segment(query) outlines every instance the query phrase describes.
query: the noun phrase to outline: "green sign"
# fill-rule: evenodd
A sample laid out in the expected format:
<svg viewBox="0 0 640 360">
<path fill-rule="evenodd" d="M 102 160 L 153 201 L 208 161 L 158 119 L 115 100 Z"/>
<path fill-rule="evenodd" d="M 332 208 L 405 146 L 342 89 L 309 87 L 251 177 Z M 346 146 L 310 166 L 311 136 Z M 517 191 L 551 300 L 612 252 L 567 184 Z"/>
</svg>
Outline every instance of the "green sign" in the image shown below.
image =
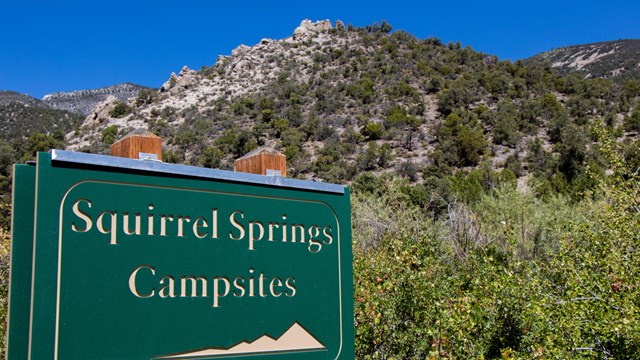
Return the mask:
<svg viewBox="0 0 640 360">
<path fill-rule="evenodd" d="M 28 348 L 30 313 L 33 246 L 33 231 L 35 184 L 36 173 L 35 166 L 25 165 L 15 165 L 13 171 L 12 237 L 11 256 L 11 266 L 9 300 L 8 326 L 10 330 L 7 339 L 8 344 L 7 359 L 26 359 L 28 355 Z"/>
<path fill-rule="evenodd" d="M 353 359 L 353 325 L 350 210 L 348 189 L 343 186 L 93 155 L 54 151 L 39 154 L 36 167 L 35 220 L 31 226 L 16 224 L 14 242 L 22 234 L 33 235 L 28 354 L 28 359 L 204 359 L 264 357 L 272 359 Z M 17 343 L 16 353 L 25 350 L 24 345 Z M 16 190 L 15 203 L 21 201 L 21 194 Z"/>
</svg>

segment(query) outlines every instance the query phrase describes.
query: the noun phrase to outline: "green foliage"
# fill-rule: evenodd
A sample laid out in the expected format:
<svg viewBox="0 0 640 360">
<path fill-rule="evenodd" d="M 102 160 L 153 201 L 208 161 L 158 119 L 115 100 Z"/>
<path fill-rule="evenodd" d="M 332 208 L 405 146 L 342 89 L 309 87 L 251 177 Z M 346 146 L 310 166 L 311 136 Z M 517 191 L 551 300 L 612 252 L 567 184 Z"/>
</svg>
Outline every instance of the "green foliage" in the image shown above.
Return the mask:
<svg viewBox="0 0 640 360">
<path fill-rule="evenodd" d="M 387 129 L 401 126 L 405 123 L 407 116 L 407 112 L 405 108 L 399 105 L 395 105 L 391 107 L 387 113 L 387 116 L 385 120 L 385 126 Z"/>
<path fill-rule="evenodd" d="M 363 78 L 357 82 L 347 87 L 347 94 L 355 99 L 360 101 L 364 104 L 371 103 L 375 98 L 375 94 L 373 89 L 375 84 L 370 78 Z"/>
<path fill-rule="evenodd" d="M 633 131 L 640 132 L 640 107 L 636 107 L 632 113 L 627 117 L 625 118 L 624 127 L 625 125 L 625 130 L 629 131 Z"/>
<path fill-rule="evenodd" d="M 417 98 L 418 94 L 417 90 L 411 86 L 411 85 L 404 81 L 403 81 L 391 87 L 386 89 L 385 92 L 392 98 L 401 98 L 405 97 L 408 98 L 413 99 Z"/>
<path fill-rule="evenodd" d="M 62 143 L 57 139 L 50 135 L 45 134 L 41 133 L 35 133 L 28 138 L 25 145 L 23 150 L 23 154 L 21 158 L 21 162 L 26 162 L 26 161 L 35 159 L 36 153 L 39 152 L 46 152 L 52 149 L 56 149 L 61 147 Z"/>
<path fill-rule="evenodd" d="M 279 137 L 285 132 L 289 129 L 289 123 L 287 119 L 282 118 L 275 120 L 272 124 L 277 136 Z"/>
<path fill-rule="evenodd" d="M 18 155 L 15 149 L 8 143 L 4 141 L 0 140 L 0 190 L 2 194 L 9 194 L 11 187 L 11 181 L 12 165 L 16 162 Z"/>
<path fill-rule="evenodd" d="M 0 230 L 0 320 L 0 334 L 4 335 L 0 337 L 0 350 L 1 354 L 0 357 L 4 359 L 6 347 L 7 338 L 4 334 L 6 334 L 8 322 L 6 321 L 8 313 L 8 300 L 9 292 L 8 294 L 10 269 L 10 235 L 7 228 L 2 227 Z M 0 208 L 0 212 L 5 212 L 10 205 L 6 204 L 2 204 L 2 208 Z"/>
<path fill-rule="evenodd" d="M 253 136 L 247 130 L 237 130 L 234 128 L 226 130 L 215 142 L 214 146 L 225 154 L 231 154 L 236 158 L 244 155 L 257 147 L 257 143 Z"/>
<path fill-rule="evenodd" d="M 457 206 L 449 207 L 450 213 L 441 223 L 428 219 L 416 204 L 425 191 L 414 192 L 403 180 L 376 184 L 370 194 L 358 192 L 353 201 L 356 357 L 364 359 L 405 358 L 496 358 L 506 349 L 514 353 L 521 351 L 526 355 L 529 343 L 525 333 L 531 319 L 522 316 L 527 310 L 528 296 L 535 287 L 530 280 L 530 270 L 521 266 L 507 266 L 486 253 L 488 240 L 476 230 L 479 226 L 468 208 Z M 370 176 L 359 183 L 369 184 L 376 179 Z M 513 199 L 504 199 L 501 204 Z"/>
<path fill-rule="evenodd" d="M 565 177 L 569 181 L 571 181 L 577 177 L 582 171 L 586 155 L 586 144 L 587 142 L 586 135 L 581 129 L 574 126 L 567 126 L 562 132 L 561 143 L 557 144 L 559 155 L 559 162 L 558 169 Z"/>
<path fill-rule="evenodd" d="M 555 95 L 551 93 L 548 93 L 539 99 L 538 103 L 538 107 L 540 114 L 548 123 L 548 132 L 551 142 L 555 143 L 560 141 L 562 129 L 569 124 L 569 120 L 568 115 L 566 111 L 558 101 Z"/>
<path fill-rule="evenodd" d="M 119 130 L 117 125 L 111 125 L 106 127 L 105 127 L 102 132 L 102 142 L 107 145 L 110 145 L 114 143 Z"/>
<path fill-rule="evenodd" d="M 623 152 L 626 165 L 630 172 L 640 172 L 640 138 L 635 140 L 631 140 L 626 142 L 624 146 L 624 152 Z M 0 150 L 1 153 L 1 147 Z"/>
<path fill-rule="evenodd" d="M 359 171 L 364 171 L 373 170 L 379 167 L 383 168 L 386 167 L 393 157 L 392 151 L 389 145 L 385 143 L 381 147 L 375 142 L 373 141 L 369 143 L 366 151 L 359 155 L 356 162 L 356 169 Z"/>
<path fill-rule="evenodd" d="M 163 162 L 170 163 L 178 164 L 179 163 L 183 163 L 185 159 L 184 158 L 184 153 L 178 151 L 172 150 L 163 150 L 162 156 Z"/>
<path fill-rule="evenodd" d="M 135 102 L 135 106 L 138 107 L 145 105 L 152 104 L 157 97 L 158 95 L 157 90 L 149 88 L 141 89 L 137 96 Z"/>
<path fill-rule="evenodd" d="M 273 118 L 273 110 L 269 109 L 264 109 L 261 111 L 262 121 L 265 123 L 270 123 Z"/>
<path fill-rule="evenodd" d="M 638 173 L 629 173 L 615 141 L 600 127 L 596 131 L 604 154 L 612 165 L 613 175 L 601 181 L 601 189 L 605 197 L 593 206 L 595 211 L 588 221 L 571 223 L 563 237 L 559 253 L 549 265 L 544 289 L 548 296 L 541 302 L 540 312 L 541 320 L 549 324 L 542 335 L 550 355 L 554 357 L 591 356 L 617 358 L 634 358 L 640 351 L 640 328 L 637 319 L 640 309 L 637 290 L 640 285 L 637 275 L 640 264 L 636 253 L 640 243 L 640 204 L 638 200 Z"/>
<path fill-rule="evenodd" d="M 382 178 L 377 176 L 371 172 L 365 171 L 359 174 L 353 179 L 351 187 L 354 193 L 363 194 L 381 194 L 384 190 L 384 182 Z"/>
<path fill-rule="evenodd" d="M 634 358 L 640 350 L 640 330 L 637 319 L 640 309 L 637 299 L 639 261 L 636 253 L 640 245 L 640 211 L 638 173 L 630 171 L 617 144 L 598 127 L 596 133 L 614 173 L 609 177 L 599 174 L 602 197 L 595 202 L 587 201 L 578 206 L 560 196 L 542 200 L 531 194 L 522 194 L 507 180 L 486 166 L 451 179 L 458 198 L 469 197 L 476 204 L 471 207 L 447 199 L 433 205 L 441 208 L 439 217 L 425 218 L 429 214 L 421 211 L 433 198 L 427 189 L 438 189 L 439 178 L 432 177 L 421 186 L 412 187 L 402 181 L 382 182 L 371 174 L 363 174 L 354 181 L 354 249 L 356 357 L 373 359 L 396 358 Z M 432 192 L 446 193 L 446 187 Z"/>
<path fill-rule="evenodd" d="M 368 146 L 367 151 L 363 153 L 358 157 L 357 164 L 357 169 L 360 171 L 366 171 L 375 169 L 377 167 L 378 147 L 377 142 L 370 142 Z"/>
<path fill-rule="evenodd" d="M 514 175 L 515 177 L 519 177 L 523 175 L 523 172 L 522 165 L 517 153 L 509 156 L 505 161 L 504 169 L 511 171 Z"/>
<path fill-rule="evenodd" d="M 378 153 L 378 157 L 377 162 L 378 166 L 382 168 L 386 168 L 390 162 L 391 161 L 392 161 L 394 156 L 393 155 L 392 149 L 388 143 L 385 143 L 380 146 Z"/>
<path fill-rule="evenodd" d="M 504 72 L 494 68 L 492 71 L 487 71 L 483 73 L 483 77 L 481 78 L 481 82 L 483 86 L 492 96 L 495 99 L 499 98 L 501 94 L 502 95 L 506 94 L 509 89 L 510 80 L 507 74 Z"/>
<path fill-rule="evenodd" d="M 409 161 L 406 161 L 401 163 L 398 169 L 398 175 L 407 179 L 412 182 L 416 181 L 418 173 L 418 168 L 413 162 Z"/>
<path fill-rule="evenodd" d="M 115 118 L 121 118 L 131 113 L 133 110 L 127 103 L 120 101 L 121 102 L 117 102 L 115 106 L 109 111 L 109 116 Z"/>
<path fill-rule="evenodd" d="M 366 30 L 373 33 L 376 32 L 388 33 L 392 30 L 392 26 L 384 20 L 381 20 L 383 21 L 379 24 L 375 21 L 374 24 L 366 26 Z"/>
<path fill-rule="evenodd" d="M 495 126 L 493 127 L 494 139 L 494 143 L 505 145 L 513 147 L 517 144 L 520 138 L 517 121 L 518 115 L 517 107 L 509 100 L 506 100 L 498 104 L 498 108 L 495 119 Z"/>
<path fill-rule="evenodd" d="M 640 264 L 630 263 L 636 259 L 623 253 L 611 255 L 609 251 L 586 243 L 579 248 L 586 257 L 560 247 L 561 239 L 580 238 L 581 228 L 591 228 L 567 201 L 557 198 L 547 202 L 503 186 L 480 196 L 473 208 L 449 202 L 443 217 L 436 221 L 424 217 L 428 214 L 419 210 L 426 191 L 414 188 L 402 181 L 382 181 L 370 173 L 364 173 L 354 181 L 353 199 L 356 357 L 364 359 L 400 358 L 573 358 L 606 353 L 608 357 L 631 358 L 638 352 L 635 291 L 637 279 L 629 276 Z M 625 240 L 616 247 L 627 252 L 635 251 L 638 237 L 625 218 L 618 222 L 620 232 L 614 239 Z M 636 216 L 630 224 L 637 226 L 637 210 L 625 206 L 628 216 Z M 584 284 L 602 276 L 602 283 L 591 288 Z M 602 271 L 592 274 L 594 260 L 603 265 Z M 578 228 L 567 229 L 565 225 L 572 221 Z M 595 292 L 599 299 L 593 298 L 589 291 Z M 626 200 L 633 201 L 633 196 L 625 196 Z"/>
<path fill-rule="evenodd" d="M 524 160 L 528 163 L 528 165 L 530 172 L 536 175 L 540 176 L 544 176 L 549 166 L 551 155 L 546 151 L 540 138 L 536 137 L 530 141 L 527 145 L 527 155 Z"/>
<path fill-rule="evenodd" d="M 224 155 L 223 152 L 214 146 L 207 146 L 204 150 L 198 161 L 199 165 L 204 167 L 213 168 L 220 168 L 222 159 Z"/>
<path fill-rule="evenodd" d="M 448 83 L 449 87 L 438 93 L 438 110 L 445 116 L 449 115 L 457 109 L 464 109 L 480 99 L 480 95 L 477 91 L 479 86 L 476 78 L 472 76 L 462 76 L 457 79 Z"/>
<path fill-rule="evenodd" d="M 438 142 L 444 154 L 446 154 L 446 160 L 450 165 L 463 166 L 475 165 L 479 163 L 480 157 L 484 152 L 487 145 L 482 129 L 475 119 L 465 120 L 456 114 L 451 114 L 446 117 L 444 122 L 437 131 Z"/>
</svg>

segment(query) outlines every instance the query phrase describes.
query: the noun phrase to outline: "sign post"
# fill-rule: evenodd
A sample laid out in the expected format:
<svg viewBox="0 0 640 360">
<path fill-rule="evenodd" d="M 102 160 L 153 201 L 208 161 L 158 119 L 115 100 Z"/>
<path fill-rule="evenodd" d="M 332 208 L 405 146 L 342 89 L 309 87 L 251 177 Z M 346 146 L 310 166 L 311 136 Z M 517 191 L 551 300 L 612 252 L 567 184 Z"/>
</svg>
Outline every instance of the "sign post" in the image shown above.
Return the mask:
<svg viewBox="0 0 640 360">
<path fill-rule="evenodd" d="M 39 153 L 36 164 L 31 285 L 29 316 L 29 338 L 27 349 L 18 342 L 16 351 L 27 351 L 29 359 L 238 359 L 261 357 L 272 359 L 353 359 L 353 324 L 350 205 L 348 188 L 338 185 L 153 162 L 53 150 L 49 153 Z M 27 227 L 16 228 L 15 242 Z M 17 192 L 15 202 L 22 201 Z"/>
</svg>

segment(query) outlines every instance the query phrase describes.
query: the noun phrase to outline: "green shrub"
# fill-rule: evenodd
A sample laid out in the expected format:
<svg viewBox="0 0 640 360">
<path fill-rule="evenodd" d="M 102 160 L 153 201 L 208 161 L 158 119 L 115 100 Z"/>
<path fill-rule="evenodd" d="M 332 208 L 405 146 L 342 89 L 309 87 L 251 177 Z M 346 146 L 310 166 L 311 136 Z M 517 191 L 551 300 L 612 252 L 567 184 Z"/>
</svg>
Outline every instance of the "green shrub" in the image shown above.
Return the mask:
<svg viewBox="0 0 640 360">
<path fill-rule="evenodd" d="M 408 179 L 409 181 L 413 182 L 417 180 L 418 172 L 419 171 L 417 166 L 411 161 L 405 161 L 399 165 L 398 172 L 399 175 L 403 177 Z"/>
<path fill-rule="evenodd" d="M 369 140 L 377 140 L 382 138 L 384 134 L 384 129 L 382 125 L 378 123 L 372 122 L 368 122 L 362 129 L 362 135 L 366 137 Z"/>
<path fill-rule="evenodd" d="M 636 106 L 636 109 L 630 115 L 626 117 L 624 122 L 625 130 L 630 131 L 640 131 L 640 108 Z"/>
<path fill-rule="evenodd" d="M 445 157 L 445 161 L 451 165 L 463 166 L 476 165 L 479 161 L 486 148 L 487 144 L 483 131 L 475 119 L 465 120 L 457 114 L 451 114 L 446 117 L 444 123 L 437 129 L 438 144 L 440 149 Z"/>
<path fill-rule="evenodd" d="M 214 146 L 207 146 L 204 150 L 198 161 L 200 166 L 211 168 L 220 168 L 222 159 L 224 155 L 221 150 Z"/>
<path fill-rule="evenodd" d="M 115 118 L 121 118 L 131 113 L 133 110 L 127 103 L 120 101 L 121 102 L 117 102 L 115 106 L 110 110 L 109 115 L 110 117 Z"/>
<path fill-rule="evenodd" d="M 360 101 L 364 104 L 372 103 L 375 98 L 375 94 L 373 88 L 375 84 L 370 78 L 364 78 L 359 81 L 347 87 L 347 94 L 353 98 Z"/>
<path fill-rule="evenodd" d="M 102 142 L 107 145 L 110 145 L 114 143 L 119 130 L 117 125 L 110 125 L 112 126 L 105 127 L 102 132 Z"/>
<path fill-rule="evenodd" d="M 157 90 L 148 88 L 146 88 L 139 91 L 137 98 L 136 96 L 135 105 L 138 107 L 150 104 L 154 102 L 158 95 Z M 114 117 L 116 116 L 111 116 Z"/>
<path fill-rule="evenodd" d="M 594 211 L 587 221 L 571 223 L 562 237 L 560 250 L 548 267 L 541 291 L 546 295 L 537 307 L 541 323 L 547 325 L 538 334 L 547 354 L 554 358 L 570 358 L 588 356 L 619 358 L 635 358 L 640 351 L 640 323 L 635 319 L 640 312 L 640 305 L 637 300 L 637 289 L 640 285 L 639 279 L 635 274 L 640 267 L 640 259 L 636 254 L 640 241 L 640 213 L 638 205 L 638 174 L 629 172 L 621 156 L 617 143 L 599 127 L 597 131 L 602 149 L 612 166 L 613 174 L 601 183 L 602 191 L 608 195 L 598 203 L 593 204 Z"/>
</svg>

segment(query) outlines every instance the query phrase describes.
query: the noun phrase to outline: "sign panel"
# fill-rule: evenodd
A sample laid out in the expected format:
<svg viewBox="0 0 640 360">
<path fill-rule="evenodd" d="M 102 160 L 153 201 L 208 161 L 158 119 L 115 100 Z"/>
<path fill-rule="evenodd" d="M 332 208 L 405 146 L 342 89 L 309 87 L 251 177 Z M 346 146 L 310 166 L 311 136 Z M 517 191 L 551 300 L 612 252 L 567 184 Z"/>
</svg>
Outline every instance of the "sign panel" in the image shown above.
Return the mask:
<svg viewBox="0 0 640 360">
<path fill-rule="evenodd" d="M 12 228 L 11 265 L 10 276 L 8 324 L 7 348 L 6 359 L 26 359 L 28 355 L 29 323 L 30 314 L 32 267 L 34 205 L 36 170 L 34 165 L 15 165 L 13 169 Z"/>
<path fill-rule="evenodd" d="M 353 327 L 350 217 L 348 189 L 341 186 L 157 163 L 64 152 L 38 154 L 33 264 L 33 290 L 30 313 L 29 359 L 203 359 L 266 357 L 273 359 L 353 359 Z"/>
</svg>

